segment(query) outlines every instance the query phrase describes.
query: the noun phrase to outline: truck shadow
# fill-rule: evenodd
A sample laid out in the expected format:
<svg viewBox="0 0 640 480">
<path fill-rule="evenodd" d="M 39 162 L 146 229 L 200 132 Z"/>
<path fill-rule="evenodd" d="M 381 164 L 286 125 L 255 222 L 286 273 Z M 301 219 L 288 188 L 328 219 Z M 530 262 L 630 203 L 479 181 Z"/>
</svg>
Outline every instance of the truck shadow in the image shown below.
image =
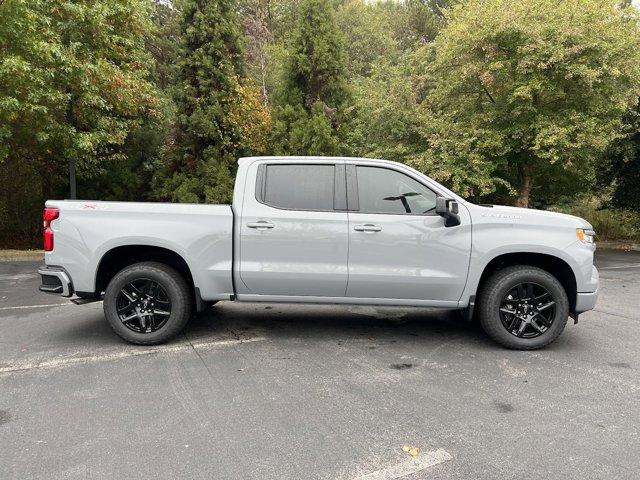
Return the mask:
<svg viewBox="0 0 640 480">
<path fill-rule="evenodd" d="M 486 336 L 477 322 L 465 321 L 458 312 L 421 308 L 405 308 L 329 305 L 261 304 L 234 304 L 226 302 L 218 305 L 192 319 L 185 332 L 189 338 L 206 341 L 208 337 L 229 334 L 239 339 L 264 336 L 274 339 L 287 340 L 302 339 L 307 342 L 340 342 L 358 340 L 371 342 L 371 346 L 381 342 L 439 342 L 455 338 L 460 342 L 479 345 L 495 345 Z"/>
<path fill-rule="evenodd" d="M 477 321 L 468 322 L 457 311 L 425 308 L 407 308 L 331 305 L 257 304 L 222 302 L 191 319 L 184 332 L 189 341 L 207 343 L 223 340 L 247 340 L 259 337 L 274 342 L 277 348 L 286 349 L 294 345 L 311 346 L 315 344 L 352 345 L 357 344 L 360 348 L 373 350 L 390 346 L 425 347 L 436 347 L 446 344 L 452 344 L 450 348 L 495 351 L 507 351 L 488 338 Z M 106 321 L 100 309 L 87 308 L 88 312 L 77 317 L 77 321 L 66 322 L 47 332 L 47 342 L 96 348 L 128 345 L 114 333 Z M 582 350 L 586 347 L 578 336 L 565 334 L 544 350 Z M 174 344 L 184 342 L 185 337 L 181 335 L 167 343 Z"/>
</svg>

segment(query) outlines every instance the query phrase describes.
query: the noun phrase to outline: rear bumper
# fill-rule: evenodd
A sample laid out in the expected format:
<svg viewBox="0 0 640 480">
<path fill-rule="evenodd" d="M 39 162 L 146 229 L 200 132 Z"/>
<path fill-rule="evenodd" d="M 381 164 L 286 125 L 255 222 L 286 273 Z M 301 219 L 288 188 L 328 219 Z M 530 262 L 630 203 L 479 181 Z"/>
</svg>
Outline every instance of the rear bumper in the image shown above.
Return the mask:
<svg viewBox="0 0 640 480">
<path fill-rule="evenodd" d="M 74 291 L 72 282 L 69 276 L 64 269 L 57 267 L 42 266 L 38 269 L 38 273 L 41 277 L 41 285 L 39 286 L 39 290 L 46 293 L 57 294 L 66 297 L 72 296 Z"/>
<path fill-rule="evenodd" d="M 578 314 L 591 310 L 595 307 L 597 300 L 598 295 L 598 291 L 593 292 L 583 293 L 577 293 L 576 300 L 575 313 Z"/>
</svg>

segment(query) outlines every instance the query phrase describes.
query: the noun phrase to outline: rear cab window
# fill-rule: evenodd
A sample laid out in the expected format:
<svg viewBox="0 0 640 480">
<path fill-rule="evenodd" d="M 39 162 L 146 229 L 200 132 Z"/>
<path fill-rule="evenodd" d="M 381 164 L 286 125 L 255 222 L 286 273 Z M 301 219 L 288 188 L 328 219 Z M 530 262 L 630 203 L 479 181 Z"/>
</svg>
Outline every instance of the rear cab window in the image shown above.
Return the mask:
<svg viewBox="0 0 640 480">
<path fill-rule="evenodd" d="M 311 211 L 330 211 L 346 209 L 346 200 L 342 201 L 346 194 L 344 190 L 344 174 L 340 175 L 344 170 L 343 166 L 316 163 L 306 164 L 262 164 L 259 168 L 256 186 L 256 196 L 257 200 L 269 206 L 281 209 Z"/>
</svg>

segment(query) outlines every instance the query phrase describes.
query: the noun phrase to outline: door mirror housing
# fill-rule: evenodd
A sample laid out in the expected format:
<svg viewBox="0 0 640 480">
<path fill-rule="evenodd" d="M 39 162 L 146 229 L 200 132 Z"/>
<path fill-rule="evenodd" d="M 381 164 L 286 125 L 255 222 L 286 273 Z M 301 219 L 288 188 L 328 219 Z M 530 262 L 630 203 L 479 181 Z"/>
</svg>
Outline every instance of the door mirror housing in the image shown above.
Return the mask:
<svg viewBox="0 0 640 480">
<path fill-rule="evenodd" d="M 458 215 L 459 211 L 459 206 L 457 201 L 451 198 L 437 197 L 436 200 L 436 206 L 435 211 L 438 215 L 442 216 L 445 220 L 445 227 L 450 227 L 460 225 L 460 219 Z"/>
</svg>

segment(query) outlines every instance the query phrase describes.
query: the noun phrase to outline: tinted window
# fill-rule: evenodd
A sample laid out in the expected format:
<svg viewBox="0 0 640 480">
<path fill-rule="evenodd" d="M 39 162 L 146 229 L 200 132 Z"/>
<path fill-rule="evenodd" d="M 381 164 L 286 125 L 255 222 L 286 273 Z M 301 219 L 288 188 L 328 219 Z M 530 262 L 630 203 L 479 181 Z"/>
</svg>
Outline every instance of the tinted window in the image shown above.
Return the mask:
<svg viewBox="0 0 640 480">
<path fill-rule="evenodd" d="M 264 195 L 263 201 L 269 205 L 281 208 L 301 210 L 333 210 L 334 188 L 334 165 L 267 165 Z"/>
<path fill-rule="evenodd" d="M 405 174 L 393 170 L 382 168 L 357 166 L 357 177 L 359 201 L 359 212 L 364 213 L 401 214 L 420 214 L 434 212 L 436 203 L 436 194 L 420 183 Z"/>
</svg>

